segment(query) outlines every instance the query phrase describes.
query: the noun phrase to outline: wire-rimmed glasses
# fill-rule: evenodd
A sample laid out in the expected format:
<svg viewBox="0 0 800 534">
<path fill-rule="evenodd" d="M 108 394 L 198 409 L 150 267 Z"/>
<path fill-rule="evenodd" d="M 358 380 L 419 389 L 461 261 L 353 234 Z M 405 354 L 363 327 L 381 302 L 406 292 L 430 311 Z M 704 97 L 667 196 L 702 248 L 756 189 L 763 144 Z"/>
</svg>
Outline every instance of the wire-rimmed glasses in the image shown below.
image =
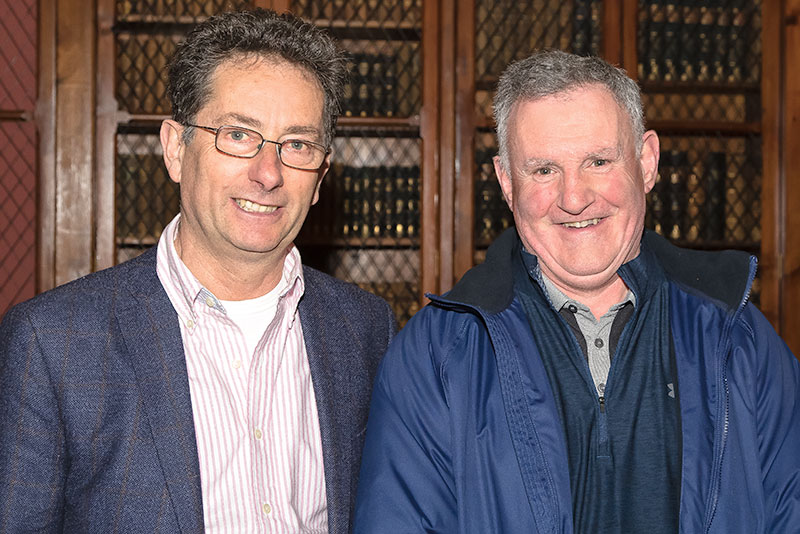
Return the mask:
<svg viewBox="0 0 800 534">
<path fill-rule="evenodd" d="M 278 157 L 284 166 L 300 170 L 315 171 L 320 169 L 329 150 L 320 144 L 306 140 L 290 138 L 279 142 L 266 139 L 257 131 L 239 126 L 225 125 L 218 128 L 193 124 L 185 124 L 187 126 L 201 129 L 215 134 L 215 147 L 222 153 L 239 158 L 253 158 L 258 154 L 265 143 L 275 144 Z"/>
</svg>

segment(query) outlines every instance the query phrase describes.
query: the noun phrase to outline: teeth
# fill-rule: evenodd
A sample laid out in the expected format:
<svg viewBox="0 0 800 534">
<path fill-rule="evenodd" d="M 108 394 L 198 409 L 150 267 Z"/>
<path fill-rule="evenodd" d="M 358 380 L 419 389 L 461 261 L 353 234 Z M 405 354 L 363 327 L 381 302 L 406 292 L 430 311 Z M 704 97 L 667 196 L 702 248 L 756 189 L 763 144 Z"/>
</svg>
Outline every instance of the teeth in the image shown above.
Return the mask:
<svg viewBox="0 0 800 534">
<path fill-rule="evenodd" d="M 278 208 L 275 206 L 267 206 L 255 203 L 251 201 L 242 199 L 236 199 L 237 204 L 244 210 L 248 212 L 263 213 L 270 213 L 274 212 Z"/>
<path fill-rule="evenodd" d="M 599 218 L 596 218 L 583 221 L 568 223 L 563 223 L 563 226 L 570 228 L 584 228 L 593 225 L 598 224 L 600 220 Z"/>
</svg>

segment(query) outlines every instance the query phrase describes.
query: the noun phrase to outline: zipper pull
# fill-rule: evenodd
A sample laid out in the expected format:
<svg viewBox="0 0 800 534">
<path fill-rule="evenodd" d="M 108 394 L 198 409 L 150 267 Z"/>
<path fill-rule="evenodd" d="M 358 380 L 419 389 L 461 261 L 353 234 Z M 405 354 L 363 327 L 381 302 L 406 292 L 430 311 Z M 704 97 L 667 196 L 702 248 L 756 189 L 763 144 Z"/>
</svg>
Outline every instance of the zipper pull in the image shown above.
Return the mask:
<svg viewBox="0 0 800 534">
<path fill-rule="evenodd" d="M 600 408 L 600 412 L 603 413 L 605 412 L 605 400 L 604 396 L 600 396 L 598 397 Z"/>
</svg>

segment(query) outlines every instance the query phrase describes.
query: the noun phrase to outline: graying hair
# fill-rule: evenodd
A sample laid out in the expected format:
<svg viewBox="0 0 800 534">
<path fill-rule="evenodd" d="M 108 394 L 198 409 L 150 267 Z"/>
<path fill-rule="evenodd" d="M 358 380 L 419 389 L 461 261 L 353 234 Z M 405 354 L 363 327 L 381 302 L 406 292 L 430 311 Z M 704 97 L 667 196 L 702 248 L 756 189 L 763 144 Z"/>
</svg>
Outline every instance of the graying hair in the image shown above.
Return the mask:
<svg viewBox="0 0 800 534">
<path fill-rule="evenodd" d="M 496 124 L 500 159 L 504 168 L 510 171 L 508 148 L 508 124 L 512 110 L 519 101 L 533 101 L 549 96 L 596 84 L 601 85 L 607 89 L 621 108 L 626 111 L 631 121 L 637 155 L 641 153 L 644 131 L 644 120 L 640 89 L 635 81 L 630 78 L 623 69 L 618 68 L 597 57 L 584 57 L 558 50 L 540 50 L 526 58 L 510 64 L 501 75 L 494 101 L 494 116 Z"/>
</svg>

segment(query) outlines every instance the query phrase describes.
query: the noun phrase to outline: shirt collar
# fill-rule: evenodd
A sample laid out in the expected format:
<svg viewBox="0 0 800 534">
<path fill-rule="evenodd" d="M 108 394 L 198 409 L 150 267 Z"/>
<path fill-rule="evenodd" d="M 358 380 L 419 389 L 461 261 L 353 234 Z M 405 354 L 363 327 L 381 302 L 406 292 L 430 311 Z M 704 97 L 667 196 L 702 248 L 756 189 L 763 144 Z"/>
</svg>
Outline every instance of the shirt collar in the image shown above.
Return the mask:
<svg viewBox="0 0 800 534">
<path fill-rule="evenodd" d="M 571 304 L 588 311 L 589 309 L 586 305 L 576 300 L 569 297 L 565 294 L 548 278 L 544 275 L 538 263 L 538 258 L 525 250 L 524 246 L 520 247 L 523 263 L 530 278 L 538 283 L 547 297 L 554 309 L 558 311 Z M 613 306 L 609 311 L 613 311 L 630 301 L 635 307 L 636 303 L 636 296 L 629 288 L 626 294 L 621 301 Z"/>
<path fill-rule="evenodd" d="M 175 309 L 182 321 L 192 320 L 196 322 L 197 314 L 195 310 L 198 304 L 226 313 L 224 307 L 216 296 L 201 284 L 181 259 L 174 244 L 180 223 L 180 212 L 165 228 L 159 239 L 157 254 L 157 274 Z M 288 298 L 286 310 L 296 311 L 305 288 L 300 252 L 293 244 L 284 261 L 281 278 L 278 284 L 280 299 Z"/>
</svg>

